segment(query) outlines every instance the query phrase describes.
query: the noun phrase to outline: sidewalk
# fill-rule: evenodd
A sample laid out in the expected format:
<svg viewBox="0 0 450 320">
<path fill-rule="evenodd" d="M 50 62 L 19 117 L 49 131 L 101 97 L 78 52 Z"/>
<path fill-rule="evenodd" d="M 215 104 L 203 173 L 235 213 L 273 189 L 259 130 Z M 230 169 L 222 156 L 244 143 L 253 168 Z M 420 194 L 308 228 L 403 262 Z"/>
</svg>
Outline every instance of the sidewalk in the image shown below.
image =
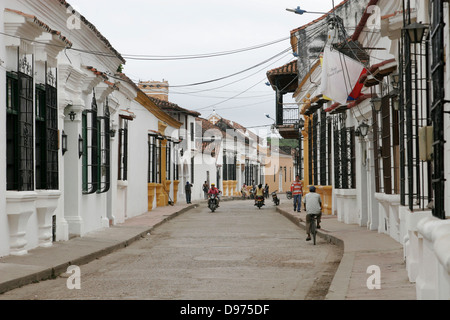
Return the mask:
<svg viewBox="0 0 450 320">
<path fill-rule="evenodd" d="M 159 207 L 145 214 L 130 218 L 123 223 L 113 226 L 113 227 L 91 232 L 81 237 L 74 238 L 68 241 L 54 242 L 52 246 L 48 248 L 38 248 L 29 250 L 27 255 L 21 256 L 7 256 L 0 259 L 0 294 L 13 289 L 36 282 L 56 277 L 61 274 L 66 273 L 68 266 L 73 265 L 82 265 L 108 254 L 116 250 L 127 246 L 133 242 L 145 236 L 159 225 L 172 218 L 197 206 L 199 202 L 195 202 L 191 204 L 180 203 L 173 206 Z"/>
<path fill-rule="evenodd" d="M 403 249 L 401 245 L 387 235 L 381 234 L 356 225 L 347 225 L 338 221 L 335 216 L 323 216 L 319 236 L 339 246 L 343 246 L 344 252 L 341 262 L 332 282 L 327 296 L 328 300 L 416 300 L 415 285 L 408 281 L 407 275 L 403 258 Z M 66 272 L 69 265 L 82 265 L 126 246 L 146 235 L 159 225 L 172 218 L 197 206 L 198 202 L 191 204 L 177 204 L 173 206 L 159 207 L 145 214 L 131 218 L 118 225 L 89 233 L 84 236 L 61 242 L 55 242 L 51 248 L 38 248 L 31 250 L 24 256 L 7 256 L 0 259 L 0 294 L 7 291 L 26 285 L 55 277 Z M 304 230 L 305 213 L 294 212 L 290 202 L 281 194 L 281 203 L 277 210 Z M 381 290 L 369 290 L 366 284 L 368 278 L 372 275 L 367 273 L 367 266 L 376 265 L 381 268 Z"/>
<path fill-rule="evenodd" d="M 415 284 L 409 281 L 403 257 L 403 246 L 388 235 L 379 233 L 357 225 L 349 225 L 338 221 L 336 216 L 322 216 L 321 228 L 317 236 L 344 248 L 344 253 L 337 271 L 330 286 L 329 292 L 325 299 L 330 300 L 416 300 L 416 293 Z M 281 203 L 277 210 L 305 231 L 306 214 L 303 209 L 301 213 L 294 212 L 291 202 L 281 195 Z M 374 285 L 373 276 L 373 271 L 368 272 L 368 266 L 377 265 L 380 269 L 380 289 L 368 289 L 367 282 Z"/>
</svg>

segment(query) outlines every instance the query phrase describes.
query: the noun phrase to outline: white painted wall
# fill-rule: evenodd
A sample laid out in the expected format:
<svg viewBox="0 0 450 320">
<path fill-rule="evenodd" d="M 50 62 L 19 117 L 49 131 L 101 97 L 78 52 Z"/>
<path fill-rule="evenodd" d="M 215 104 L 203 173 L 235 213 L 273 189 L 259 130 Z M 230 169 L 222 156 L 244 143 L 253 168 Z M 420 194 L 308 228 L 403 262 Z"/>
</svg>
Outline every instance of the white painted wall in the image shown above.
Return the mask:
<svg viewBox="0 0 450 320">
<path fill-rule="evenodd" d="M 0 170 L 0 257 L 9 254 L 9 236 L 8 219 L 6 213 L 6 170 Z M 0 44 L 0 88 L 6 88 L 6 76 L 5 63 L 6 51 L 4 46 Z M 6 113 L 4 108 L 0 108 L 0 123 L 5 124 L 6 122 Z M 5 155 L 6 153 L 6 144 L 4 138 L 0 142 L 0 154 Z M 7 137 L 6 136 L 6 126 L 3 124 L 0 128 L 0 137 Z M 3 155 L 0 159 L 0 168 L 6 168 L 6 157 Z M 1 89 L 0 92 L 0 101 L 6 101 L 6 90 Z M 3 0 L 0 4 L 0 12 L 3 13 L 6 4 Z M 4 23 L 2 23 L 3 19 L 0 17 L 0 32 L 4 33 Z"/>
</svg>

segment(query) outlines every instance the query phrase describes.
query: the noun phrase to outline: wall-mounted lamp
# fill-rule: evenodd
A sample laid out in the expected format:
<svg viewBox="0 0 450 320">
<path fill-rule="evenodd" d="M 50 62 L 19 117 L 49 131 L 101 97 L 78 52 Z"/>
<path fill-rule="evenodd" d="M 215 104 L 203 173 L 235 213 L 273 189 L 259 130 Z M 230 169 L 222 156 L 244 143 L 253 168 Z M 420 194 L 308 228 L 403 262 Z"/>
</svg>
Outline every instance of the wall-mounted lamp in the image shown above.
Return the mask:
<svg viewBox="0 0 450 320">
<path fill-rule="evenodd" d="M 116 131 L 115 129 L 111 129 L 109 133 L 110 133 L 110 137 L 115 137 Z"/>
<path fill-rule="evenodd" d="M 429 28 L 421 23 L 416 22 L 411 24 L 410 24 L 403 29 L 408 33 L 410 39 L 412 44 L 418 44 L 422 42 L 425 32 L 425 31 Z"/>
<path fill-rule="evenodd" d="M 380 97 L 376 97 L 371 99 L 372 106 L 376 112 L 377 112 L 381 111 L 382 103 L 382 99 Z"/>
<path fill-rule="evenodd" d="M 83 154 L 83 151 L 84 141 L 81 135 L 79 135 L 78 144 L 79 153 L 79 157 L 80 159 Z"/>
<path fill-rule="evenodd" d="M 68 114 L 69 116 L 71 121 L 74 121 L 76 116 L 76 114 L 73 110 Z"/>
<path fill-rule="evenodd" d="M 369 126 L 365 121 L 363 122 L 358 126 L 357 130 L 359 130 L 359 132 L 360 136 L 364 138 L 365 137 L 367 136 L 369 128 Z"/>
<path fill-rule="evenodd" d="M 299 129 L 303 129 L 305 125 L 305 121 L 302 117 L 298 122 Z"/>
<path fill-rule="evenodd" d="M 390 96 L 392 100 L 392 105 L 395 111 L 398 111 L 399 109 L 399 103 L 400 105 L 399 96 L 399 91 L 396 89 L 394 89 L 390 94 Z"/>
<path fill-rule="evenodd" d="M 62 152 L 63 156 L 68 150 L 67 143 L 67 136 L 63 130 L 62 133 L 62 138 L 61 140 Z"/>
<path fill-rule="evenodd" d="M 396 73 L 391 74 L 391 80 L 392 86 L 395 88 L 393 89 L 398 89 L 398 88 L 400 81 L 400 75 L 397 71 Z"/>
<path fill-rule="evenodd" d="M 394 110 L 397 111 L 399 111 L 399 107 L 400 103 L 398 96 L 397 97 L 393 97 L 392 101 Z"/>
</svg>

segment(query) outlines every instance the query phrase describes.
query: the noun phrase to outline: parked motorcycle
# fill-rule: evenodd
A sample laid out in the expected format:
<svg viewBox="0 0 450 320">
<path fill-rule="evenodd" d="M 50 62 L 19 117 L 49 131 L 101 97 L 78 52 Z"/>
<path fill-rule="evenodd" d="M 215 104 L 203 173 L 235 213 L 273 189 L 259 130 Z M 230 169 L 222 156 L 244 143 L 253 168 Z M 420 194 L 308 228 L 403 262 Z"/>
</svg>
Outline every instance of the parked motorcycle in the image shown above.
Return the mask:
<svg viewBox="0 0 450 320">
<path fill-rule="evenodd" d="M 264 201 L 264 197 L 262 196 L 256 196 L 255 202 L 255 206 L 257 206 L 259 210 L 260 208 L 261 210 L 261 207 L 265 205 Z"/>
<path fill-rule="evenodd" d="M 208 200 L 208 208 L 213 212 L 217 209 L 218 205 L 217 199 L 217 195 L 213 194 L 211 194 Z"/>
<path fill-rule="evenodd" d="M 280 202 L 280 201 L 276 193 L 278 191 L 276 190 L 270 195 L 272 195 L 272 199 L 275 205 L 278 206 Z"/>
<path fill-rule="evenodd" d="M 292 192 L 291 191 L 287 191 L 286 193 L 287 199 L 292 199 Z"/>
</svg>

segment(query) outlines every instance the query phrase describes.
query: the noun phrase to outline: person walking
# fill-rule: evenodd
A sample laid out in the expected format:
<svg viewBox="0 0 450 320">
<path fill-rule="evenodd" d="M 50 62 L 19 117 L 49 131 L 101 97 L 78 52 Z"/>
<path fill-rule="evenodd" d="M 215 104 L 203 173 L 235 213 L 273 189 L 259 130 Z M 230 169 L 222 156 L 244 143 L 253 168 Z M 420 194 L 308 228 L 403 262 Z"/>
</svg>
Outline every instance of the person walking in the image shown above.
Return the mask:
<svg viewBox="0 0 450 320">
<path fill-rule="evenodd" d="M 320 225 L 322 212 L 322 202 L 319 194 L 316 193 L 316 188 L 313 186 L 309 187 L 310 193 L 306 194 L 303 200 L 304 205 L 306 212 L 306 230 L 307 236 L 306 241 L 310 241 L 311 239 L 310 231 L 311 215 L 317 215 L 317 229 L 321 229 Z"/>
<path fill-rule="evenodd" d="M 301 211 L 301 207 L 303 191 L 303 183 L 300 179 L 299 175 L 297 175 L 295 180 L 291 185 L 291 190 L 293 197 L 293 201 L 294 211 L 300 212 Z"/>
<path fill-rule="evenodd" d="M 209 186 L 207 182 L 208 181 L 205 181 L 202 188 L 204 193 L 204 199 L 208 199 L 208 196 Z"/>
<path fill-rule="evenodd" d="M 187 181 L 185 186 L 186 200 L 187 204 L 191 204 L 191 197 L 192 187 L 193 185 L 188 182 L 190 181 Z"/>
</svg>

